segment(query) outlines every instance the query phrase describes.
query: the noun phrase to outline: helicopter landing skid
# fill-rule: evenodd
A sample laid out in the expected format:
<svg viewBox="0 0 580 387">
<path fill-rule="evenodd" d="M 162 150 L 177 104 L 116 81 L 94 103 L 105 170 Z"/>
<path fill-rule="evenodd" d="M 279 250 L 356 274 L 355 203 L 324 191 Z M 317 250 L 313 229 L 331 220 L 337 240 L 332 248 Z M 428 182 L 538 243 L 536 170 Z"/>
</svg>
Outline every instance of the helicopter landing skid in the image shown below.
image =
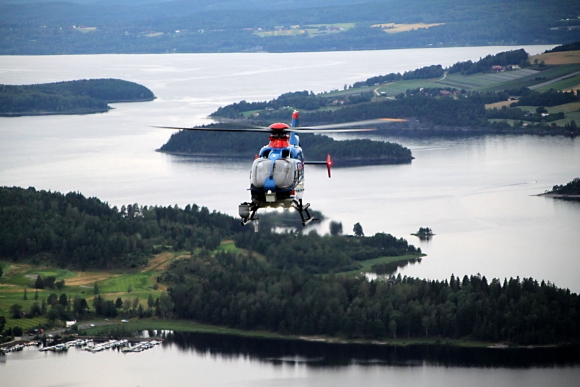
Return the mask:
<svg viewBox="0 0 580 387">
<path fill-rule="evenodd" d="M 298 199 L 300 200 L 294 200 L 293 204 L 292 205 L 299 213 L 302 221 L 302 225 L 305 226 L 312 221 L 316 221 L 321 219 L 315 218 L 309 213 L 308 208 L 310 207 L 310 203 L 308 203 L 304 205 L 302 203 L 302 199 Z"/>
<path fill-rule="evenodd" d="M 242 219 L 241 223 L 244 227 L 248 222 L 256 220 L 256 222 L 259 218 L 255 217 L 257 212 L 260 207 L 257 203 L 251 203 L 245 202 L 239 205 L 239 214 Z"/>
</svg>

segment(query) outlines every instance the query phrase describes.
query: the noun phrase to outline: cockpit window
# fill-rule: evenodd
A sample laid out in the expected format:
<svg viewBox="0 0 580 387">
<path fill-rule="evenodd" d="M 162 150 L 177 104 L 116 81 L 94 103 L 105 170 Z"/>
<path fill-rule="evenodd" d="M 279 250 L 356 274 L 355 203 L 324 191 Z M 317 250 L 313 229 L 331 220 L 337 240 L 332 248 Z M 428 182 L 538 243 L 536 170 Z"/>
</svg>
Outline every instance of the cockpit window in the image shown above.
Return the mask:
<svg viewBox="0 0 580 387">
<path fill-rule="evenodd" d="M 294 171 L 293 164 L 287 160 L 282 159 L 275 161 L 273 176 L 276 186 L 281 189 L 285 189 L 289 188 L 293 185 L 294 181 Z"/>
<path fill-rule="evenodd" d="M 273 162 L 268 159 L 256 159 L 253 163 L 252 167 L 251 180 L 251 185 L 255 187 L 259 188 L 263 187 L 266 179 L 270 176 L 272 164 Z"/>
</svg>

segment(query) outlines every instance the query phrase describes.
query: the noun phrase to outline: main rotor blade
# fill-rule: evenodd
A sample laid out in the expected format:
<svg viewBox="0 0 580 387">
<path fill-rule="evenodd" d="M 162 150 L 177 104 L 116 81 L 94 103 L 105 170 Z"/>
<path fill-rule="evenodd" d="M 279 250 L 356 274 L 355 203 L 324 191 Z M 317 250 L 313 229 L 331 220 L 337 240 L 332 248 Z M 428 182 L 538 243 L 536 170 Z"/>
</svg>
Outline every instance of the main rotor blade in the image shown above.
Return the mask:
<svg viewBox="0 0 580 387">
<path fill-rule="evenodd" d="M 191 128 L 183 127 L 179 127 L 157 126 L 152 126 L 156 128 L 178 130 L 204 131 L 228 132 L 273 132 L 270 128 L 266 127 L 244 128 L 229 128 L 207 127 L 189 127 Z"/>
<path fill-rule="evenodd" d="M 345 131 L 365 131 L 376 130 L 373 128 L 352 128 L 357 126 L 385 124 L 395 122 L 406 122 L 406 119 L 390 118 L 379 118 L 381 119 L 365 120 L 352 122 L 333 124 L 305 127 L 291 128 L 294 129 L 298 129 L 298 131 L 310 130 L 317 131 L 334 131 L 338 132 Z M 334 130 L 340 128 L 347 128 L 340 130 Z"/>
<path fill-rule="evenodd" d="M 355 128 L 333 129 L 332 128 L 326 129 L 314 129 L 310 127 L 295 127 L 284 130 L 288 132 L 305 133 L 323 133 L 354 132 L 365 132 L 377 130 L 374 128 Z"/>
<path fill-rule="evenodd" d="M 228 118 L 224 117 L 210 117 L 215 121 L 215 125 L 222 125 L 227 124 L 225 125 L 230 125 L 233 127 L 250 128 L 254 129 L 255 128 L 265 128 L 265 126 L 256 125 L 251 123 L 245 122 L 245 120 Z"/>
</svg>

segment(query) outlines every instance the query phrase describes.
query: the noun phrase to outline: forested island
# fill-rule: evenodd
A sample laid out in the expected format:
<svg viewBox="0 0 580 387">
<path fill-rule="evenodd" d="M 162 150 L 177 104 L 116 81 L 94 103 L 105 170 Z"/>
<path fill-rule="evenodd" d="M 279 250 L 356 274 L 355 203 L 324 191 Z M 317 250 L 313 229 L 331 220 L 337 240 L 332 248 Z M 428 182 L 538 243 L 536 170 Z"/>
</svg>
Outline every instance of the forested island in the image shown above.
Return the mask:
<svg viewBox="0 0 580 387">
<path fill-rule="evenodd" d="M 145 324 L 149 321 L 156 326 L 176 324 L 167 319 L 180 319 L 182 325 L 202 323 L 231 328 L 233 332 L 272 332 L 284 337 L 304 337 L 328 340 L 370 340 L 374 342 L 398 344 L 419 339 L 435 343 L 479 341 L 520 345 L 549 345 L 578 342 L 580 338 L 580 296 L 565 289 L 529 278 L 489 279 L 481 275 L 457 277 L 452 275 L 449 280 L 426 280 L 399 276 L 373 280 L 358 274 L 363 266 L 419 257 L 421 251 L 402 239 L 381 232 L 369 237 L 361 235 L 319 235 L 315 233 L 257 233 L 241 227 L 237 219 L 191 204 L 184 208 L 132 205 L 112 207 L 96 198 L 88 198 L 73 192 L 66 194 L 28 189 L 2 187 L 0 191 L 0 224 L 11 226 L 0 228 L 0 284 L 3 288 L 3 297 L 0 301 L 0 329 L 5 337 L 20 333 L 28 327 L 48 326 L 72 319 L 82 320 L 120 316 Z"/>
<path fill-rule="evenodd" d="M 325 160 L 329 153 L 332 157 L 334 166 L 368 165 L 375 164 L 397 164 L 410 163 L 413 159 L 411 150 L 399 144 L 388 142 L 373 141 L 366 139 L 343 140 L 337 141 L 325 135 L 300 134 L 300 142 L 305 154 L 306 160 Z M 173 134 L 166 143 L 158 151 L 174 154 L 205 156 L 238 157 L 252 158 L 259 150 L 261 146 L 266 145 L 268 139 L 265 134 L 257 133 L 189 131 L 185 130 Z"/>
<path fill-rule="evenodd" d="M 447 68 L 435 64 L 403 73 L 392 73 L 372 77 L 337 90 L 316 94 L 307 91 L 287 92 L 270 101 L 256 102 L 243 101 L 219 108 L 211 116 L 217 119 L 221 117 L 252 122 L 272 122 L 278 120 L 287 120 L 293 108 L 301 110 L 302 121 L 311 125 L 337 123 L 380 118 L 406 118 L 405 122 L 382 125 L 379 129 L 405 134 L 454 133 L 462 134 L 479 133 L 494 133 L 560 135 L 576 136 L 580 134 L 577 122 L 580 118 L 580 51 L 576 50 L 578 44 L 570 44 L 532 58 L 522 49 L 490 55 L 477 61 L 458 62 Z"/>
<path fill-rule="evenodd" d="M 0 85 L 0 116 L 50 115 L 55 114 L 85 114 L 106 112 L 112 108 L 107 104 L 118 102 L 133 102 L 150 101 L 156 98 L 153 92 L 144 86 L 132 82 L 116 79 L 91 79 L 87 80 L 78 80 L 53 83 L 28 85 Z"/>
</svg>

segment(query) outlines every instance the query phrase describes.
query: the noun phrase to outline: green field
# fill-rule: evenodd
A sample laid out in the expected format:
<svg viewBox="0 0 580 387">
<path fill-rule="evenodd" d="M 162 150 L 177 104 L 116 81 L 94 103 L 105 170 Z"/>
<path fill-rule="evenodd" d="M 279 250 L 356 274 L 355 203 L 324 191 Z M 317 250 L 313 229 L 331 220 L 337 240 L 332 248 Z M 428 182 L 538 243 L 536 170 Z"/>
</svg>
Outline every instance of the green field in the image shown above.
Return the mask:
<svg viewBox="0 0 580 387">
<path fill-rule="evenodd" d="M 305 34 L 309 37 L 313 37 L 343 32 L 354 27 L 356 23 L 337 23 L 335 24 L 320 24 L 304 25 L 288 27 L 282 27 L 271 30 L 264 30 L 256 31 L 253 33 L 261 37 L 287 36 L 300 35 Z"/>
<path fill-rule="evenodd" d="M 580 88 L 580 74 L 572 75 L 563 79 L 542 87 L 535 88 L 536 91 L 543 92 L 551 90 L 549 89 L 560 90 L 568 90 L 574 88 L 575 90 Z"/>
<path fill-rule="evenodd" d="M 443 87 L 437 83 L 435 79 L 428 80 L 422 79 L 416 79 L 412 80 L 399 81 L 375 87 L 378 93 L 386 93 L 387 96 L 396 96 L 397 94 L 404 93 L 409 89 L 426 88 Z"/>
<path fill-rule="evenodd" d="M 485 90 L 499 85 L 503 85 L 507 83 L 520 81 L 522 79 L 537 76 L 538 72 L 530 69 L 521 69 L 496 73 L 474 74 L 476 75 L 465 76 L 458 74 L 452 74 L 448 76 L 444 80 L 440 80 L 436 82 L 440 87 L 451 87 L 459 89 L 474 90 Z"/>
<path fill-rule="evenodd" d="M 25 264 L 16 264 L 8 262 L 0 262 L 4 272 L 0 280 L 0 315 L 4 316 L 7 320 L 6 328 L 19 326 L 25 329 L 48 323 L 46 317 L 24 318 L 15 319 L 10 316 L 10 306 L 14 304 L 20 304 L 23 311 L 29 311 L 33 304 L 47 298 L 52 293 L 57 294 L 58 298 L 63 293 L 70 299 L 76 296 L 86 299 L 90 306 L 94 295 L 94 283 L 97 282 L 100 296 L 106 299 L 115 300 L 119 297 L 123 299 L 130 299 L 139 298 L 141 304 L 145 307 L 150 294 L 157 299 L 166 288 L 156 283 L 156 279 L 162 272 L 165 266 L 173 260 L 188 256 L 190 253 L 163 253 L 151 259 L 148 266 L 139 271 L 123 272 L 79 272 L 63 269 L 57 269 Z M 38 300 L 35 299 L 36 290 L 33 286 L 38 275 L 44 278 L 51 276 L 56 277 L 56 281 L 65 280 L 65 285 L 61 292 L 56 289 L 38 289 Z M 28 298 L 24 301 L 24 292 L 26 288 Z"/>
</svg>

